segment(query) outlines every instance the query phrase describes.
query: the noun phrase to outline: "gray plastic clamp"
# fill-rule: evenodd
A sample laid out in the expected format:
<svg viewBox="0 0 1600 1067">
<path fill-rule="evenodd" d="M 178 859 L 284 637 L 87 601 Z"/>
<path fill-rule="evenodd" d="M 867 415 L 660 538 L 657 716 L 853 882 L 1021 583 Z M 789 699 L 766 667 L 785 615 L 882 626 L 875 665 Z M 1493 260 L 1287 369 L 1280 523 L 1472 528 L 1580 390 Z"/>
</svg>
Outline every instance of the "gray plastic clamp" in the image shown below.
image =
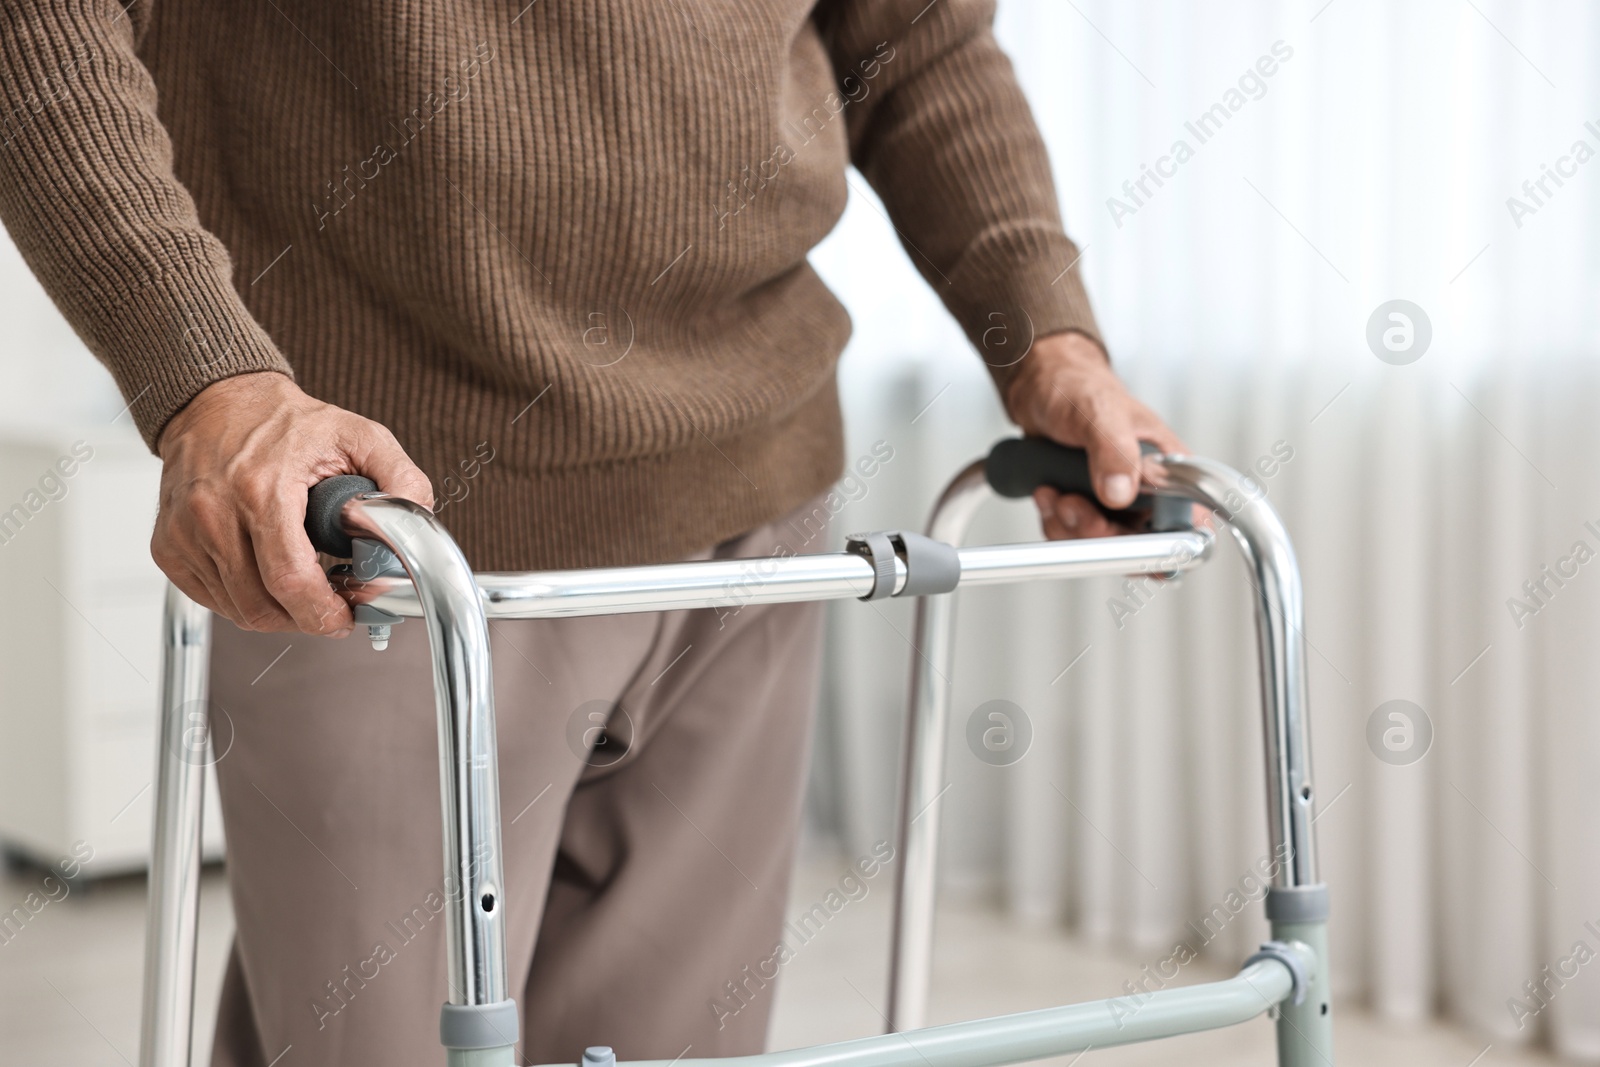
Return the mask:
<svg viewBox="0 0 1600 1067">
<path fill-rule="evenodd" d="M 441 1044 L 448 1049 L 467 1050 L 509 1047 L 516 1044 L 519 1039 L 520 1013 L 514 1000 L 508 999 L 497 1003 L 485 1005 L 458 1005 L 447 1003 L 442 1006 L 439 1029 Z"/>
<path fill-rule="evenodd" d="M 872 564 L 874 571 L 874 584 L 870 592 L 859 599 L 868 601 L 894 596 L 920 596 L 947 593 L 955 589 L 959 583 L 961 568 L 958 550 L 953 546 L 910 531 L 881 531 L 847 535 L 846 550 L 862 556 Z M 897 594 L 894 590 L 897 558 L 904 558 L 907 574 L 905 585 Z"/>
<path fill-rule="evenodd" d="M 1292 977 L 1292 1003 L 1297 1006 L 1303 1003 L 1310 987 L 1310 979 L 1301 956 L 1286 942 L 1273 940 L 1264 942 L 1257 952 L 1244 961 L 1241 970 L 1256 962 L 1269 959 L 1281 962 L 1288 968 Z"/>
<path fill-rule="evenodd" d="M 365 582 L 381 576 L 404 577 L 408 574 L 399 560 L 389 548 L 378 541 L 362 538 L 352 538 L 352 548 L 351 567 L 353 576 Z"/>
<path fill-rule="evenodd" d="M 397 557 L 385 545 L 369 539 L 352 538 L 352 561 L 346 572 L 357 579 L 365 581 L 381 577 L 406 577 L 407 573 Z M 352 609 L 353 621 L 358 625 L 366 625 L 375 648 L 387 647 L 392 626 L 405 622 L 403 617 L 369 604 L 357 604 Z"/>
<path fill-rule="evenodd" d="M 1273 887 L 1268 890 L 1265 903 L 1266 918 L 1274 922 L 1315 922 L 1328 920 L 1329 914 L 1329 904 L 1328 889 L 1325 883 L 1291 887 Z"/>
</svg>

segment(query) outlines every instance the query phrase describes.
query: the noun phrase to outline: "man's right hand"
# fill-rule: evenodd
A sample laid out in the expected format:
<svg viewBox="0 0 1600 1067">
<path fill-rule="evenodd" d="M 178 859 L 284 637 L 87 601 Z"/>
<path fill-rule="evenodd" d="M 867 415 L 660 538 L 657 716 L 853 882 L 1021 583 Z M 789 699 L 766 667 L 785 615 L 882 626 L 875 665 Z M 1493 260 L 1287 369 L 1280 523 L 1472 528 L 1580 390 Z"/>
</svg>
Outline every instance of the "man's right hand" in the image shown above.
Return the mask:
<svg viewBox="0 0 1600 1067">
<path fill-rule="evenodd" d="M 331 590 L 303 527 L 308 490 L 320 480 L 339 474 L 358 473 L 374 479 L 382 491 L 432 507 L 431 483 L 384 426 L 306 396 L 288 377 L 271 372 L 241 375 L 214 383 L 200 392 L 168 423 L 157 444 L 163 463 L 159 509 L 150 548 L 156 564 L 188 597 L 246 629 L 344 637 L 354 626 L 349 606 Z"/>
</svg>

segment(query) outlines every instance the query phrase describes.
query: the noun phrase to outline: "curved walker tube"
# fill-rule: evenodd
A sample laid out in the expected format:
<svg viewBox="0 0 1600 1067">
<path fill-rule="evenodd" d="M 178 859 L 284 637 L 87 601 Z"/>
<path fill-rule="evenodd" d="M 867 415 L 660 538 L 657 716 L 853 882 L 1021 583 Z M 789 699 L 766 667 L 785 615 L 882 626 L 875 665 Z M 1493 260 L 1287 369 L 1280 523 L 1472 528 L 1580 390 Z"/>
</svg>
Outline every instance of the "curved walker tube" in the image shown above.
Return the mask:
<svg viewBox="0 0 1600 1067">
<path fill-rule="evenodd" d="M 1277 513 L 1262 499 L 1250 501 L 1233 513 L 1223 506 L 1241 477 L 1223 464 L 1192 457 L 1164 456 L 1156 461 L 1166 481 L 1158 492 L 1186 497 L 1211 509 L 1228 527 L 1249 565 L 1255 590 L 1271 846 L 1283 858 L 1265 904 L 1275 940 L 1305 943 L 1316 957 L 1307 994 L 1299 1004 L 1281 1004 L 1278 1019 L 1279 1062 L 1286 1067 L 1333 1063 L 1326 933 L 1327 893 L 1318 876 L 1313 834 L 1302 585 L 1291 541 Z M 891 1032 L 920 1029 L 925 1023 L 933 939 L 939 814 L 949 716 L 954 604 L 949 596 L 919 600 L 914 641 L 922 655 L 913 658 L 898 825 L 898 846 L 902 861 L 897 877 L 891 952 L 888 1027 Z M 979 507 L 992 496 L 981 463 L 972 464 L 952 481 L 934 507 L 927 535 L 959 545 Z"/>
<path fill-rule="evenodd" d="M 450 999 L 441 1009 L 441 1037 L 450 1067 L 510 1067 L 519 1017 L 507 985 L 496 756 L 487 617 L 539 618 L 723 606 L 864 596 L 881 580 L 873 562 L 852 551 L 767 561 L 758 581 L 739 560 L 474 577 L 454 542 L 425 508 L 379 494 L 351 496 L 336 513 L 346 535 L 391 549 L 407 573 L 337 583 L 347 600 L 375 611 L 425 619 L 432 654 L 439 733 L 445 869 L 451 907 L 446 925 Z M 1326 988 L 1325 893 L 1317 883 L 1310 833 L 1299 579 L 1290 545 L 1275 515 L 1258 501 L 1231 518 L 1261 590 L 1261 631 L 1274 842 L 1287 841 L 1295 856 L 1267 897 L 1278 948 L 1252 958 L 1233 980 L 1158 991 L 1127 1018 L 1125 1000 L 1114 999 L 733 1060 L 682 1060 L 681 1067 L 986 1067 L 1234 1024 L 1272 1008 L 1278 1009 L 1281 1064 L 1332 1063 Z M 192 743 L 206 707 L 210 615 L 171 588 L 166 607 L 161 734 L 146 949 L 140 1067 L 189 1067 L 198 909 L 203 762 Z M 949 662 L 953 617 L 949 596 L 925 596 L 918 607 L 918 646 L 906 760 L 891 997 L 891 1028 L 903 1031 L 922 1022 L 931 954 L 938 791 L 949 696 L 930 671 Z M 1201 531 L 1180 531 L 1105 539 L 960 549 L 958 557 L 961 584 L 1186 570 L 1207 558 L 1212 538 Z M 937 507 L 930 534 L 956 544 L 988 492 L 977 463 L 957 478 Z M 1202 460 L 1165 459 L 1171 490 L 1208 502 L 1219 501 L 1234 475 Z M 893 561 L 895 591 L 911 582 L 905 558 Z M 609 1050 L 595 1049 L 595 1065 L 610 1064 Z"/>
<path fill-rule="evenodd" d="M 344 530 L 353 537 L 380 542 L 392 551 L 412 578 L 420 600 L 432 654 L 439 745 L 445 887 L 450 920 L 445 923 L 449 1001 L 441 1010 L 441 1037 L 454 1062 L 480 1067 L 512 1067 L 520 1017 L 507 983 L 498 775 L 489 637 L 485 613 L 474 577 L 462 553 L 429 509 L 398 498 L 375 496 L 350 500 L 343 508 Z"/>
<path fill-rule="evenodd" d="M 347 502 L 342 517 L 347 534 L 384 544 L 400 559 L 414 583 L 433 654 L 434 691 L 438 715 L 444 866 L 449 912 L 446 928 L 449 1001 L 441 1010 L 441 1031 L 451 1067 L 511 1067 L 519 1017 L 507 987 L 501 863 L 499 798 L 488 628 L 477 584 L 457 546 L 427 509 L 401 499 L 375 496 Z M 140 1067 L 189 1067 L 199 889 L 202 760 L 184 756 L 190 718 L 206 709 L 210 614 L 169 587 L 164 651 L 162 719 L 146 952 Z"/>
</svg>

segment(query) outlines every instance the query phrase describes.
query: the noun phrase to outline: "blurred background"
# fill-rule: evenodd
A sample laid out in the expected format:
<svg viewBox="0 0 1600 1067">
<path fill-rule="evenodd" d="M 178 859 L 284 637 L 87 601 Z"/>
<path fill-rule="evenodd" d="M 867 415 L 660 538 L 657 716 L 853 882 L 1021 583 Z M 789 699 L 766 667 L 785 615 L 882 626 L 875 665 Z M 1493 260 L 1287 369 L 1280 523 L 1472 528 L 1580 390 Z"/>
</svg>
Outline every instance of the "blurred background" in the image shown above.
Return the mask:
<svg viewBox="0 0 1600 1067">
<path fill-rule="evenodd" d="M 998 24 L 1050 145 L 1065 213 L 1115 365 L 1196 451 L 1231 463 L 1287 518 L 1306 578 L 1321 868 L 1332 889 L 1334 970 L 1343 1047 L 1363 1063 L 1600 1062 L 1600 786 L 1600 468 L 1600 249 L 1600 6 L 1576 0 L 1295 0 L 1000 0 Z M 1111 994 L 1182 942 L 1201 948 L 1200 919 L 1233 898 L 1247 905 L 1204 945 L 1200 967 L 1228 971 L 1266 934 L 1253 869 L 1268 851 L 1251 611 L 1245 573 L 1225 543 L 1208 567 L 1152 594 L 1131 595 L 1117 580 L 960 593 L 935 1014 L 946 1019 Z M 19 545 L 0 548 L 0 590 L 18 598 L 22 571 L 100 594 L 4 621 L 0 831 L 36 851 L 82 838 L 98 843 L 90 874 L 137 871 L 148 830 L 158 577 L 142 558 L 155 479 L 108 379 L 60 320 L 9 244 L 0 243 L 0 425 L 6 428 L 0 500 L 19 498 L 45 462 L 80 440 L 95 450 L 66 498 L 43 513 L 63 537 L 126 535 L 86 565 Z M 1008 429 L 982 365 L 901 250 L 881 205 L 855 173 L 847 216 L 812 259 L 849 307 L 857 328 L 840 373 L 853 457 L 886 441 L 894 456 L 874 478 L 849 484 L 837 529 L 919 527 L 942 484 Z M 891 831 L 912 618 L 897 601 L 878 611 L 835 605 L 808 815 L 812 840 L 794 892 L 804 906 Z M 28 1004 L 82 1036 L 85 1063 L 131 1057 L 137 1003 L 138 887 L 123 878 L 0 946 L 0 999 Z M 774 1046 L 878 1029 L 888 884 L 784 974 Z M 994 700 L 1009 701 L 1028 738 L 1002 766 L 966 744 L 968 720 Z M 77 953 L 136 983 L 82 977 L 72 1013 L 37 986 L 31 967 Z M 1032 505 L 995 503 L 978 522 L 973 541 L 1036 538 Z M 1210 1062 L 1270 1061 L 1265 1023 L 1235 1045 L 1207 1037 Z M 1181 1046 L 1093 1054 L 1090 1062 L 1156 1062 Z M 226 936 L 226 901 L 211 883 L 207 937 Z M 1187 127 L 1221 102 L 1229 115 L 1202 140 Z M 22 1054 L 0 1034 L 0 1062 L 44 1062 Z M 1161 163 L 1180 139 L 1193 151 L 1182 163 Z M 26 893 L 29 874 L 12 873 L 7 893 Z M 63 949 L 72 924 L 95 932 Z"/>
</svg>

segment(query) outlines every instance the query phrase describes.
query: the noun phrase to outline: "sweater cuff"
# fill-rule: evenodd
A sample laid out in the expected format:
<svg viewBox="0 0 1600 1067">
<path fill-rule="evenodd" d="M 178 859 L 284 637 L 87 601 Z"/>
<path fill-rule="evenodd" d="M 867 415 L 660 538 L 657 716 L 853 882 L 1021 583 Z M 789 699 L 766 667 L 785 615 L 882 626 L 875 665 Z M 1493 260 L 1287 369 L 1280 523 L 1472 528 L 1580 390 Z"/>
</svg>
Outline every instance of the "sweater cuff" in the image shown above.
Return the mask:
<svg viewBox="0 0 1600 1067">
<path fill-rule="evenodd" d="M 97 307 L 86 343 L 109 367 L 142 437 L 152 451 L 169 420 L 203 389 L 218 381 L 245 373 L 276 372 L 293 377 L 290 365 L 232 287 L 226 273 L 201 268 L 191 272 L 167 271 L 136 288 L 96 292 Z"/>
<path fill-rule="evenodd" d="M 1054 227 L 1015 227 L 984 238 L 968 251 L 950 274 L 947 304 L 986 364 L 1003 398 L 1036 339 L 1067 331 L 1081 332 L 1105 349 L 1080 275 L 1078 247 Z"/>
</svg>

